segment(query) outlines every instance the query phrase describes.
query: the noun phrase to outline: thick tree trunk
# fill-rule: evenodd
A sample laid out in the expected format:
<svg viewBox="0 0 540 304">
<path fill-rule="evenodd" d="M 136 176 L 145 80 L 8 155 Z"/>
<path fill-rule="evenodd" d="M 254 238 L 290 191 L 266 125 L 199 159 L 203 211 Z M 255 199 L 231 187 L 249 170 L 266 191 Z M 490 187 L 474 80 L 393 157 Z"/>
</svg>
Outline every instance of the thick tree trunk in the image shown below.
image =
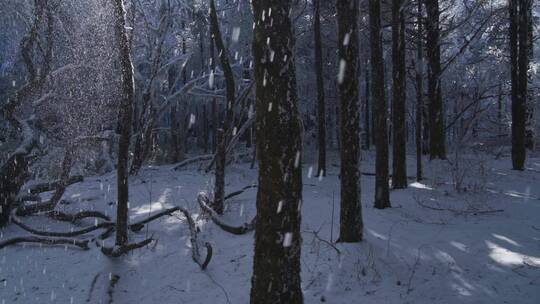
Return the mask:
<svg viewBox="0 0 540 304">
<path fill-rule="evenodd" d="M 380 0 L 369 0 L 370 37 L 371 43 L 371 62 L 372 86 L 374 127 L 376 151 L 376 165 L 375 201 L 374 204 L 375 208 L 382 209 L 390 207 L 389 189 L 388 180 L 388 143 L 387 120 L 387 105 L 385 95 L 384 67 L 382 43 L 381 30 L 382 32 L 380 17 Z"/>
<path fill-rule="evenodd" d="M 282 303 L 303 304 L 303 297 L 301 288 L 300 267 L 301 236 L 300 232 L 302 188 L 301 163 L 302 148 L 301 137 L 301 126 L 298 114 L 294 57 L 294 39 L 290 17 L 291 1 L 253 0 L 252 4 L 255 24 L 253 46 L 254 77 L 256 84 L 256 113 L 257 145 L 259 164 L 259 186 L 257 196 L 257 213 L 251 297 L 251 304 Z"/>
<path fill-rule="evenodd" d="M 318 136 L 318 167 L 317 176 L 326 176 L 326 128 L 324 83 L 323 74 L 322 51 L 321 33 L 320 14 L 320 0 L 314 0 L 313 4 L 314 6 L 314 32 L 315 54 L 315 63 L 317 87 L 317 96 L 318 104 L 317 102 Z"/>
<path fill-rule="evenodd" d="M 416 125 L 415 132 L 416 154 L 416 180 L 420 182 L 423 178 L 422 159 L 422 147 L 423 142 L 422 133 L 424 109 L 423 92 L 423 26 L 422 7 L 423 5 L 422 0 L 417 0 L 417 15 L 416 19 L 417 25 L 416 50 L 417 51 L 416 55 Z"/>
<path fill-rule="evenodd" d="M 392 182 L 393 188 L 400 189 L 407 187 L 406 156 L 406 142 L 407 136 L 405 120 L 406 114 L 406 70 L 405 59 L 406 55 L 404 5 L 404 0 L 393 0 L 392 5 L 392 55 L 393 61 L 392 65 L 393 87 L 392 111 L 393 133 L 393 173 Z"/>
<path fill-rule="evenodd" d="M 441 68 L 440 51 L 439 4 L 438 0 L 426 0 L 425 3 L 427 15 L 426 29 L 427 35 L 427 47 L 428 69 L 428 90 L 429 112 L 429 123 L 430 133 L 429 137 L 430 159 L 446 159 L 445 137 L 444 116 L 444 112 L 442 99 L 441 82 L 442 71 Z"/>
<path fill-rule="evenodd" d="M 338 87 L 340 102 L 340 121 L 341 147 L 340 151 L 341 159 L 340 173 L 341 191 L 340 235 L 339 242 L 358 242 L 362 240 L 363 227 L 360 198 L 359 172 L 359 109 L 358 104 L 359 100 L 358 61 L 358 34 L 357 30 L 358 0 L 337 0 L 338 37 L 338 54 L 340 62 L 340 69 L 344 67 L 344 71 L 339 71 L 338 82 Z"/>
<path fill-rule="evenodd" d="M 121 75 L 121 101 L 120 108 L 122 121 L 121 125 L 118 153 L 117 180 L 118 187 L 117 210 L 116 245 L 123 246 L 128 242 L 128 201 L 129 197 L 128 180 L 128 171 L 129 149 L 131 133 L 132 113 L 134 93 L 134 87 L 133 70 L 128 39 L 125 28 L 124 9 L 122 0 L 112 0 L 114 17 L 114 22 L 116 42 L 118 44 Z"/>
</svg>

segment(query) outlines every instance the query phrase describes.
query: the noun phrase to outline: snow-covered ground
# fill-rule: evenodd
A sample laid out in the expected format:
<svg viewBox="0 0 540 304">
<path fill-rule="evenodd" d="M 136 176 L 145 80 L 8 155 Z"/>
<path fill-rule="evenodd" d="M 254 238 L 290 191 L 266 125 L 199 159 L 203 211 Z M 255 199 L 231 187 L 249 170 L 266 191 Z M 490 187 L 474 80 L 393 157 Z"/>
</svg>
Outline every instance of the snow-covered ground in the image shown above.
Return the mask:
<svg viewBox="0 0 540 304">
<path fill-rule="evenodd" d="M 510 171 L 510 159 L 475 156 L 458 167 L 439 164 L 426 165 L 427 179 L 421 184 L 411 179 L 409 189 L 391 191 L 392 209 L 380 210 L 372 208 L 374 176 L 362 175 L 362 199 L 365 227 L 365 240 L 359 244 L 338 244 L 333 247 L 328 242 L 336 239 L 339 231 L 339 188 L 337 159 L 333 162 L 325 179 L 308 178 L 310 163 L 304 165 L 304 199 L 302 211 L 302 277 L 305 303 L 540 303 L 540 159 L 529 159 L 526 172 Z M 182 215 L 177 214 L 154 222 L 137 234 L 130 234 L 133 241 L 152 235 L 157 241 L 118 259 L 106 258 L 95 245 L 88 251 L 70 248 L 33 245 L 11 246 L 0 251 L 0 303 L 108 303 L 111 297 L 108 293 L 109 281 L 115 274 L 119 277 L 111 298 L 116 303 L 248 303 L 252 265 L 253 233 L 241 236 L 232 235 L 222 231 L 210 221 L 197 218 L 201 231 L 200 237 L 213 245 L 214 255 L 207 270 L 203 271 L 192 261 L 188 228 Z M 196 217 L 199 211 L 195 198 L 199 191 L 211 189 L 212 175 L 197 170 L 197 165 L 193 165 L 181 171 L 172 171 L 171 166 L 147 167 L 130 182 L 130 220 L 138 220 L 162 209 L 176 205 L 187 207 Z M 85 182 L 71 185 L 63 198 L 74 203 L 61 206 L 68 211 L 83 209 L 103 210 L 115 216 L 115 174 L 110 175 L 86 178 Z M 232 223 L 248 222 L 255 213 L 256 189 L 250 189 L 228 202 L 225 218 Z M 249 164 L 234 164 L 227 169 L 227 194 L 257 181 L 257 171 L 249 169 Z M 34 227 L 58 231 L 68 231 L 72 226 L 35 216 L 23 220 Z M 28 234 L 12 224 L 2 231 L 2 238 Z M 462 176 L 465 191 L 457 192 L 450 182 Z M 362 161 L 362 172 L 373 172 L 373 162 Z M 408 159 L 410 175 L 414 175 L 414 157 Z"/>
</svg>

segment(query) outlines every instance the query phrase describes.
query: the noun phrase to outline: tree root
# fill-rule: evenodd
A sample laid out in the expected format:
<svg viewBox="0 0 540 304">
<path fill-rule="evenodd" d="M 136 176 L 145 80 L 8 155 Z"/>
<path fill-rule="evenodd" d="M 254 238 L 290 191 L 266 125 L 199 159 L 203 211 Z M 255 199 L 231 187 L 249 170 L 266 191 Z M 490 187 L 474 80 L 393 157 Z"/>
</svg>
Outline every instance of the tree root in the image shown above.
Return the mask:
<svg viewBox="0 0 540 304">
<path fill-rule="evenodd" d="M 145 246 L 152 242 L 153 240 L 154 239 L 150 238 L 137 243 L 133 243 L 124 245 L 125 246 L 106 247 L 102 247 L 101 249 L 102 253 L 109 257 L 119 257 L 128 252 Z"/>
<path fill-rule="evenodd" d="M 12 245 L 20 243 L 40 243 L 48 245 L 71 245 L 76 246 L 84 250 L 88 250 L 89 249 L 88 245 L 89 241 L 87 240 L 60 239 L 51 239 L 32 236 L 25 237 L 17 237 L 9 239 L 0 243 L 0 249 Z"/>
<path fill-rule="evenodd" d="M 242 235 L 247 233 L 255 229 L 256 215 L 251 222 L 242 224 L 241 226 L 234 226 L 224 223 L 219 217 L 216 211 L 212 209 L 209 205 L 210 201 L 207 194 L 203 192 L 200 192 L 197 197 L 197 200 L 201 208 L 204 212 L 209 214 L 212 221 L 223 230 L 230 233 L 237 235 Z"/>
</svg>

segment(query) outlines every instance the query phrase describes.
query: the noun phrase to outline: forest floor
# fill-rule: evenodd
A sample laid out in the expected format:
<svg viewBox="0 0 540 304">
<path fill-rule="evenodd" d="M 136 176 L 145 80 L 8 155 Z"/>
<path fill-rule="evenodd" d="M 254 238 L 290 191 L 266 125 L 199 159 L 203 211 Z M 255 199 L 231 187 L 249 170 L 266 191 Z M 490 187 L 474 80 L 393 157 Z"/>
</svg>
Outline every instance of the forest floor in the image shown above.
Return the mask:
<svg viewBox="0 0 540 304">
<path fill-rule="evenodd" d="M 528 159 L 527 170 L 521 172 L 510 170 L 510 158 L 473 155 L 457 163 L 426 163 L 426 181 L 417 184 L 412 178 L 408 189 L 391 191 L 392 209 L 380 210 L 372 208 L 374 176 L 361 176 L 361 185 L 365 240 L 359 244 L 328 244 L 337 239 L 339 228 L 339 161 L 334 157 L 325 179 L 309 178 L 310 164 L 304 164 L 304 184 L 302 214 L 302 286 L 306 303 L 540 303 L 540 158 Z M 239 236 L 226 233 L 210 221 L 198 217 L 197 222 L 201 229 L 200 238 L 213 244 L 214 254 L 207 270 L 203 271 L 192 261 L 188 227 L 183 216 L 175 215 L 151 223 L 140 232 L 131 236 L 133 241 L 152 236 L 156 241 L 121 258 L 107 258 L 93 243 L 89 252 L 71 248 L 34 245 L 13 246 L 0 250 L 0 300 L 1 304 L 14 303 L 248 303 L 252 268 L 253 233 Z M 171 166 L 145 167 L 139 175 L 130 180 L 130 214 L 133 222 L 165 208 L 178 205 L 188 208 L 196 217 L 200 211 L 195 198 L 198 192 L 211 189 L 212 176 L 192 165 L 181 171 L 174 171 Z M 99 210 L 115 215 L 116 179 L 114 173 L 92 177 L 69 187 L 63 198 L 71 203 L 60 206 L 64 211 Z M 255 213 L 256 189 L 250 189 L 228 202 L 225 218 L 232 223 L 242 223 L 250 220 Z M 227 168 L 227 194 L 257 182 L 257 169 L 249 169 L 249 164 L 234 164 Z M 68 231 L 74 226 L 39 217 L 24 220 L 33 227 L 57 231 Z M 1 239 L 27 234 L 14 224 L 1 231 Z M 362 172 L 373 172 L 373 161 L 362 161 Z M 408 160 L 408 174 L 414 176 L 415 163 L 412 155 Z M 460 181 L 462 191 L 457 191 L 453 184 Z M 114 290 L 109 288 L 112 277 L 115 282 Z"/>
</svg>

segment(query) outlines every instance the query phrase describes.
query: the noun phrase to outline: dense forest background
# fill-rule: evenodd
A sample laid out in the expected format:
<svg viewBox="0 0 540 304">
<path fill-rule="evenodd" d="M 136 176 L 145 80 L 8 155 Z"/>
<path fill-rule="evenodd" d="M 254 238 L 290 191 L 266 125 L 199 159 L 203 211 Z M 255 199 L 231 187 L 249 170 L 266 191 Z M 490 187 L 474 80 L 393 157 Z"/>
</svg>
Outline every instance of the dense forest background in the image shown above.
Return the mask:
<svg viewBox="0 0 540 304">
<path fill-rule="evenodd" d="M 520 187 L 528 189 L 516 197 L 537 202 L 534 184 L 539 177 L 540 91 L 540 3 L 530 0 L 338 0 L 334 1 L 312 0 L 0 0 L 0 227 L 0 246 L 3 255 L 12 244 L 73 245 L 89 250 L 94 242 L 107 257 L 119 257 L 158 242 L 147 232 L 150 223 L 181 214 L 187 225 L 192 258 L 204 272 L 213 258 L 221 259 L 220 242 L 203 228 L 206 219 L 228 233 L 243 235 L 255 231 L 254 243 L 238 243 L 253 260 L 235 284 L 251 286 L 250 303 L 303 303 L 310 285 L 325 285 L 312 275 L 306 284 L 303 260 L 321 266 L 319 258 L 305 257 L 307 235 L 322 243 L 342 261 L 348 243 L 376 244 L 374 210 L 405 208 L 425 220 L 423 212 L 445 212 L 457 218 L 505 212 L 504 200 Z M 419 262 L 422 244 L 414 243 L 419 253 L 408 256 L 412 261 L 399 282 L 408 286 L 399 296 L 413 292 L 411 282 Z M 522 258 L 527 268 L 538 269 L 540 262 L 532 240 Z M 250 202 L 244 225 L 232 214 L 238 197 Z M 389 255 L 393 227 L 403 219 L 393 219 L 386 245 L 375 245 L 386 258 L 381 264 L 394 265 Z M 331 200 L 331 214 L 305 212 L 306 196 L 314 200 L 314 211 Z M 86 191 L 105 193 L 88 206 L 73 198 Z M 126 274 L 117 269 L 109 274 L 110 302 L 117 281 Z M 523 209 L 507 217 L 517 220 L 535 209 Z M 354 298 L 346 289 L 334 300 L 346 302 Z M 249 295 L 241 287 L 232 297 L 241 302 Z M 75 230 L 44 221 L 65 221 L 75 224 Z M 418 189 L 433 191 L 433 197 L 419 198 Z M 311 198 L 310 187 L 320 187 L 321 197 Z M 323 291 L 313 291 L 316 301 L 327 301 Z M 361 270 L 362 275 L 381 275 L 370 267 Z M 492 201 L 504 205 L 488 206 L 490 195 L 501 195 Z M 22 236 L 12 231 L 14 225 L 30 234 Z M 153 210 L 154 196 L 159 196 L 161 207 Z M 168 198 L 172 189 L 190 189 Z M 533 269 L 530 282 L 533 289 L 538 282 Z M 199 293 L 193 301 L 212 302 Z M 21 296 L 15 289 L 8 302 Z M 95 224 L 79 226 L 89 218 Z M 363 246 L 358 252 L 374 254 Z M 18 276 L 12 268 L 7 276 Z M 245 217 L 242 201 L 240 219 Z"/>
</svg>

